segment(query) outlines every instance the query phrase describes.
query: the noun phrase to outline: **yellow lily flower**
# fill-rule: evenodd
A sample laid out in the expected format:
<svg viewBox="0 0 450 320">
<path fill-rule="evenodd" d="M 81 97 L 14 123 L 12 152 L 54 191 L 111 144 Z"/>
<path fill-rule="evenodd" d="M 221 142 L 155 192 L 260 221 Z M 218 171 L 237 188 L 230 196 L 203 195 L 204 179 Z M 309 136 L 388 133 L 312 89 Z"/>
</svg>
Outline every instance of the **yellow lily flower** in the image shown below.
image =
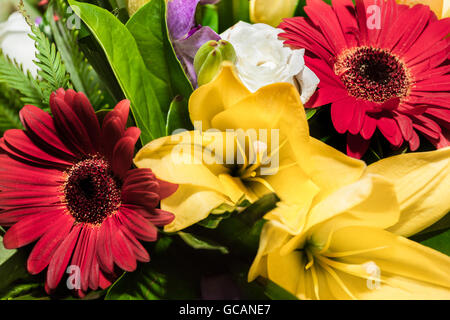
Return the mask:
<svg viewBox="0 0 450 320">
<path fill-rule="evenodd" d="M 401 216 L 400 209 L 396 197 L 396 187 L 385 178 L 372 174 L 366 174 L 363 178 L 352 184 L 346 186 L 316 204 L 304 220 L 304 226 L 301 233 L 293 234 L 288 226 L 280 222 L 278 217 L 296 210 L 282 204 L 267 217 L 271 220 L 266 223 L 262 230 L 259 250 L 249 272 L 249 282 L 259 276 L 268 278 L 295 295 L 300 299 L 450 299 L 450 257 L 385 230 L 398 222 Z"/>
<path fill-rule="evenodd" d="M 400 206 L 400 220 L 394 225 L 389 227 L 387 230 L 399 235 L 407 237 L 411 236 L 421 231 L 444 217 L 450 210 L 450 199 L 449 195 L 450 185 L 450 147 L 434 151 L 404 154 L 380 160 L 370 165 L 367 169 L 366 174 L 376 174 L 381 175 L 393 183 Z"/>
<path fill-rule="evenodd" d="M 400 4 L 405 4 L 411 6 L 418 4 L 428 5 L 433 12 L 437 15 L 438 19 L 442 19 L 450 17 L 450 1 L 448 0 L 395 0 Z"/>
<path fill-rule="evenodd" d="M 181 230 L 206 218 L 212 211 L 223 203 L 233 205 L 243 196 L 252 202 L 268 192 L 274 192 L 287 204 L 297 206 L 303 213 L 307 213 L 312 203 L 343 186 L 356 180 L 363 174 L 365 167 L 364 162 L 350 158 L 319 141 L 309 137 L 308 125 L 298 91 L 289 83 L 278 83 L 266 86 L 254 93 L 249 92 L 239 79 L 230 63 L 224 63 L 221 73 L 211 82 L 202 86 L 193 93 L 189 102 L 190 118 L 194 124 L 201 122 L 200 129 L 154 140 L 139 151 L 134 160 L 137 167 L 151 168 L 159 178 L 179 184 L 179 188 L 176 193 L 161 202 L 162 209 L 175 213 L 175 220 L 164 229 L 169 232 Z M 296 214 L 285 218 L 293 232 L 298 232 L 303 223 Z M 224 157 L 232 161 L 221 161 Z"/>
<path fill-rule="evenodd" d="M 254 23 L 264 23 L 276 27 L 281 23 L 283 18 L 289 18 L 293 16 L 299 0 L 250 0 L 250 20 Z"/>
</svg>

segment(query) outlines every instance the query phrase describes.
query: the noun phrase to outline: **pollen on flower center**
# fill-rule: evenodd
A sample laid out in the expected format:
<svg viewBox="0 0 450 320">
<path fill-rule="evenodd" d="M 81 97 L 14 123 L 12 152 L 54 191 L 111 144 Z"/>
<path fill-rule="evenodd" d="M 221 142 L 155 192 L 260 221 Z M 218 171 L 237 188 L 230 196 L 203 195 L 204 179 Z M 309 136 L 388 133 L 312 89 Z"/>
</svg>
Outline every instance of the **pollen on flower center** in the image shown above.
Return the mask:
<svg viewBox="0 0 450 320">
<path fill-rule="evenodd" d="M 98 225 L 107 217 L 115 213 L 120 206 L 121 202 L 121 196 L 120 183 L 112 174 L 110 166 L 108 162 L 101 158 L 95 157 L 81 161 L 74 165 L 67 173 L 67 178 L 64 187 L 65 202 L 69 211 L 77 222 Z"/>
<path fill-rule="evenodd" d="M 335 74 L 339 76 L 348 90 L 349 94 L 357 98 L 363 99 L 374 102 L 381 103 L 396 97 L 401 98 L 407 95 L 411 85 L 411 81 L 408 70 L 402 61 L 396 56 L 387 50 L 369 47 L 358 47 L 346 50 L 338 56 L 334 66 Z"/>
</svg>

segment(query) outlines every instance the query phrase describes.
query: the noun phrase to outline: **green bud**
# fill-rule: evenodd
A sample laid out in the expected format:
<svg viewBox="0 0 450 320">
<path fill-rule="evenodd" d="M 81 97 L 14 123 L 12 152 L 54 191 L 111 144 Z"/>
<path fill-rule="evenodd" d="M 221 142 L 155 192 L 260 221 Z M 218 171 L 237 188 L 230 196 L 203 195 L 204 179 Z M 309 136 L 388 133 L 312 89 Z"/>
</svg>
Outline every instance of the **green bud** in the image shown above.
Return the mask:
<svg viewBox="0 0 450 320">
<path fill-rule="evenodd" d="M 235 64 L 236 58 L 236 54 L 234 49 L 232 45 L 228 41 L 222 40 L 217 41 L 211 40 L 202 45 L 198 51 L 194 59 L 194 67 L 198 77 L 198 85 L 200 86 L 209 82 L 212 81 L 219 72 L 223 61 L 230 61 Z"/>
</svg>

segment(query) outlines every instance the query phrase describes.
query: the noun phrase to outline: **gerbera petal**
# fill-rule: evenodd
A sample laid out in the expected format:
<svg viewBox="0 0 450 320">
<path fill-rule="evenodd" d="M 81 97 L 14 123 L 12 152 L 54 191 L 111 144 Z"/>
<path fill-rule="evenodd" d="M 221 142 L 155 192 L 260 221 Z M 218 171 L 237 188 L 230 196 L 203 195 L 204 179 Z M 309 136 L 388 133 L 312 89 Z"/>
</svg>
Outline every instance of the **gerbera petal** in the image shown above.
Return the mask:
<svg viewBox="0 0 450 320">
<path fill-rule="evenodd" d="M 412 120 L 408 117 L 401 114 L 397 114 L 393 117 L 396 121 L 405 140 L 407 141 L 411 140 L 413 131 Z"/>
<path fill-rule="evenodd" d="M 376 129 L 376 124 L 377 120 L 374 118 L 368 115 L 366 115 L 364 119 L 364 122 L 360 132 L 362 138 L 366 140 L 370 140 L 374 133 Z"/>
<path fill-rule="evenodd" d="M 2 210 L 0 214 L 0 225 L 6 226 L 10 226 L 26 217 L 33 215 L 38 215 L 46 212 L 55 210 L 59 210 L 63 212 L 65 208 L 62 206 L 32 206 L 30 207 L 16 207 L 12 209 Z"/>
<path fill-rule="evenodd" d="M 339 53 L 348 46 L 347 44 L 338 20 L 335 13 L 329 5 L 324 2 L 320 0 L 307 0 L 307 4 L 304 8 L 305 11 L 315 24 L 319 26 L 321 30 L 327 41 L 335 53 Z"/>
<path fill-rule="evenodd" d="M 87 130 L 74 111 L 67 103 L 54 95 L 50 96 L 50 105 L 54 120 L 55 126 L 61 136 L 64 137 L 65 142 L 71 145 L 75 149 L 82 154 L 92 154 L 96 152 L 90 140 Z"/>
<path fill-rule="evenodd" d="M 382 117 L 377 120 L 377 126 L 380 131 L 387 140 L 394 146 L 399 147 L 403 142 L 404 141 L 399 127 L 395 120 L 390 118 L 384 117 Z"/>
<path fill-rule="evenodd" d="M 123 234 L 120 228 L 120 224 L 113 216 L 111 220 L 112 224 L 112 235 L 113 239 L 111 242 L 111 246 L 113 258 L 115 263 L 122 269 L 126 271 L 133 272 L 136 268 L 136 260 L 128 240 Z"/>
<path fill-rule="evenodd" d="M 123 178 L 125 174 L 130 168 L 132 164 L 135 145 L 138 138 L 127 136 L 120 139 L 116 145 L 113 152 L 112 169 L 113 171 L 118 177 Z"/>
<path fill-rule="evenodd" d="M 0 208 L 6 209 L 13 208 L 22 207 L 20 206 L 40 205 L 47 206 L 51 204 L 61 204 L 62 194 L 59 193 L 57 188 L 50 187 L 46 188 L 41 187 L 39 190 L 33 190 L 27 191 L 21 190 L 8 190 L 2 191 L 0 199 Z"/>
<path fill-rule="evenodd" d="M 356 107 L 353 100 L 349 98 L 350 99 L 345 99 L 338 101 L 332 103 L 331 108 L 331 117 L 335 128 L 338 133 L 345 133 L 348 129 L 350 125 L 354 115 Z"/>
<path fill-rule="evenodd" d="M 67 265 L 72 255 L 75 246 L 77 242 L 78 236 L 82 227 L 82 224 L 76 224 L 72 229 L 67 237 L 63 241 L 55 252 L 50 262 L 47 272 L 47 279 L 46 283 L 50 290 L 55 289 L 58 285 L 65 271 Z"/>
<path fill-rule="evenodd" d="M 27 136 L 23 130 L 15 129 L 10 129 L 5 132 L 3 136 L 4 140 L 8 147 L 14 149 L 15 153 L 21 154 L 28 158 L 30 158 L 39 162 L 47 162 L 59 166 L 63 167 L 71 166 L 72 163 L 51 155 L 40 148 L 34 144 L 32 140 Z"/>
<path fill-rule="evenodd" d="M 150 261 L 150 257 L 147 251 L 127 228 L 123 226 L 121 226 L 121 230 L 128 241 L 135 256 L 138 261 L 144 262 L 148 262 Z"/>
<path fill-rule="evenodd" d="M 122 193 L 122 198 L 124 203 L 131 204 L 141 205 L 147 208 L 151 209 L 155 208 L 158 204 L 160 200 L 160 198 L 158 194 L 153 192 L 137 190 L 131 190 Z"/>
<path fill-rule="evenodd" d="M 52 228 L 41 237 L 34 247 L 27 261 L 27 269 L 32 274 L 37 274 L 44 270 L 48 265 L 55 252 L 59 246 L 64 240 L 69 233 L 75 220 L 69 215 L 62 215 L 52 223 Z"/>
<path fill-rule="evenodd" d="M 84 125 L 89 136 L 93 146 L 95 150 L 99 150 L 100 138 L 101 132 L 99 122 L 95 113 L 94 109 L 91 104 L 89 100 L 83 92 L 79 92 L 74 95 L 72 104 L 74 111 L 80 120 Z"/>
<path fill-rule="evenodd" d="M 119 213 L 118 218 L 122 223 L 125 226 L 133 233 L 133 235 L 142 240 L 151 242 L 156 241 L 157 237 L 157 230 L 155 226 L 149 221 L 140 215 L 133 212 L 125 207 L 121 208 Z"/>
<path fill-rule="evenodd" d="M 447 36 L 450 29 L 450 17 L 445 19 L 439 20 L 430 23 L 413 45 L 409 49 L 405 55 L 405 61 L 407 62 L 416 57 L 420 54 L 426 51 L 437 42 Z"/>
<path fill-rule="evenodd" d="M 19 113 L 21 121 L 26 129 L 28 134 L 33 140 L 38 145 L 46 150 L 52 151 L 61 156 L 64 156 L 70 159 L 77 157 L 60 139 L 54 125 L 53 120 L 49 114 L 34 106 L 30 105 L 26 105 Z"/>
<path fill-rule="evenodd" d="M 177 191 L 178 187 L 178 185 L 170 182 L 158 179 L 157 179 L 160 189 L 159 193 L 160 197 L 160 199 L 164 199 L 170 196 Z"/>
<path fill-rule="evenodd" d="M 347 135 L 347 154 L 352 157 L 359 159 L 364 155 L 368 148 L 370 144 L 370 140 L 367 140 L 363 138 L 360 134 L 354 135 L 353 135 L 349 133 Z"/>
<path fill-rule="evenodd" d="M 36 240 L 43 235 L 46 231 L 50 229 L 54 220 L 62 215 L 64 213 L 60 210 L 54 210 L 52 211 L 42 212 L 38 214 L 32 215 L 22 219 L 11 227 L 6 233 L 3 239 L 4 244 L 5 248 L 10 249 L 18 248 L 28 244 Z"/>
<path fill-rule="evenodd" d="M 113 234 L 111 228 L 111 217 L 104 220 L 98 232 L 97 237 L 97 248 L 96 252 L 97 254 L 98 262 L 102 270 L 108 273 L 113 273 L 114 269 L 114 265 L 111 246 L 112 246 L 111 242 L 113 238 Z"/>
</svg>

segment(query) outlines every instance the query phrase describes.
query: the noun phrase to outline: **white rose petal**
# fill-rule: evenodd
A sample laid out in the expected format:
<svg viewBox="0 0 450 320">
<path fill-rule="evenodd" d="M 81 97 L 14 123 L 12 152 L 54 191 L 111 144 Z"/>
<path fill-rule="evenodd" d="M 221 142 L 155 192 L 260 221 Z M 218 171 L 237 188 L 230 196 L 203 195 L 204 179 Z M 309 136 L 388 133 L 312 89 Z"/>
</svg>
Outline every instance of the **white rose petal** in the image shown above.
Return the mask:
<svg viewBox="0 0 450 320">
<path fill-rule="evenodd" d="M 31 31 L 31 29 L 26 22 L 23 16 L 18 12 L 11 14 L 7 21 L 0 24 L 0 47 L 4 54 L 11 59 L 15 59 L 18 63 L 23 65 L 24 71 L 29 70 L 34 77 L 37 75 L 38 68 L 33 62 L 35 59 L 36 50 L 34 41 L 28 35 Z"/>
<path fill-rule="evenodd" d="M 301 99 L 303 103 L 307 102 L 316 89 L 319 82 L 319 80 L 313 72 L 305 66 L 304 57 L 304 49 L 294 50 L 284 46 L 282 41 L 278 39 L 278 34 L 284 31 L 261 23 L 255 24 L 251 24 L 241 21 L 221 34 L 221 38 L 230 42 L 233 46 L 236 52 L 237 58 L 236 67 L 240 78 L 249 90 L 253 92 L 266 85 L 279 82 L 287 82 L 296 86 L 301 94 Z"/>
</svg>

